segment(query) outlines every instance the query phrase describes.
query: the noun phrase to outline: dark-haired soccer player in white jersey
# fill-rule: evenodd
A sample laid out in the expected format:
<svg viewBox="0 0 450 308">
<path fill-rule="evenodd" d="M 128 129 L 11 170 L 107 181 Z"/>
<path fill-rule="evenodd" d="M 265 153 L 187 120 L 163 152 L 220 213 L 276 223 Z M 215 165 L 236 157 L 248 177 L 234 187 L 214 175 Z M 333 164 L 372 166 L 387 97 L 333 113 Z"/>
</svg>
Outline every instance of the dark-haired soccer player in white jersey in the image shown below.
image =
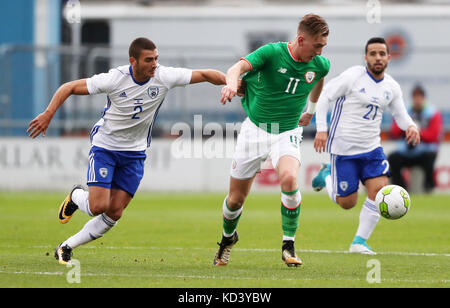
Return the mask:
<svg viewBox="0 0 450 308">
<path fill-rule="evenodd" d="M 225 75 L 221 72 L 209 69 L 201 70 L 168 67 L 158 64 L 158 50 L 153 42 L 145 38 L 136 38 L 129 47 L 129 58 L 130 64 L 111 69 L 108 73 L 97 74 L 87 79 L 76 80 L 63 84 L 55 93 L 47 109 L 30 122 L 28 131 L 30 137 L 35 138 L 40 134 L 44 136 L 52 118 L 59 107 L 72 95 L 89 95 L 103 93 L 107 94 L 107 103 L 102 118 L 94 126 L 91 132 L 91 141 L 92 145 L 89 155 L 89 163 L 87 175 L 88 192 L 80 185 L 75 186 L 61 205 L 58 215 L 60 223 L 67 223 L 78 208 L 90 216 L 96 216 L 86 223 L 82 230 L 59 245 L 55 252 L 55 256 L 62 265 L 70 262 L 73 249 L 101 237 L 114 226 L 121 217 L 124 210 L 132 199 L 143 176 L 146 147 L 150 146 L 152 129 L 159 110 L 168 91 L 174 87 L 203 82 L 207 82 L 217 85 L 225 84 Z"/>
<path fill-rule="evenodd" d="M 420 136 L 416 125 L 408 114 L 404 104 L 401 88 L 397 82 L 389 75 L 385 71 L 390 59 L 388 47 L 383 38 L 372 38 L 366 43 L 365 56 L 367 66 L 355 66 L 351 67 L 327 83 L 317 104 L 316 115 L 316 123 L 317 133 L 313 144 L 317 152 L 325 151 L 331 154 L 331 164 L 324 165 L 318 175 L 313 179 L 312 186 L 317 192 L 325 186 L 331 199 L 345 209 L 352 209 L 357 204 L 359 180 L 366 187 L 368 195 L 361 210 L 358 229 L 349 249 L 351 253 L 375 254 L 366 242 L 369 238 L 377 223 L 380 216 L 377 211 L 374 200 L 378 191 L 384 186 L 388 184 L 389 164 L 380 143 L 380 128 L 383 112 L 388 106 L 400 128 L 406 132 L 406 140 L 413 145 L 420 143 Z M 333 106 L 330 127 L 327 133 L 327 115 L 329 105 Z"/>
</svg>

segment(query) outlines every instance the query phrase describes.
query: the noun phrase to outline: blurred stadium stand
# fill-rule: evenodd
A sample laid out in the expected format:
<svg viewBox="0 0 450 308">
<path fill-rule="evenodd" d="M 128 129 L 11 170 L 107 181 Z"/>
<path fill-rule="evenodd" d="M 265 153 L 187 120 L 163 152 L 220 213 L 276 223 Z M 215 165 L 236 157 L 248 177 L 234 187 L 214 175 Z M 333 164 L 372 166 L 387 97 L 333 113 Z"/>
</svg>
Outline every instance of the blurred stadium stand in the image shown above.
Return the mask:
<svg viewBox="0 0 450 308">
<path fill-rule="evenodd" d="M 105 17 L 106 13 L 98 10 L 98 17 L 89 9 L 90 5 L 106 6 L 123 8 L 123 5 L 142 7 L 146 9 L 184 6 L 201 7 L 230 6 L 234 7 L 275 5 L 279 7 L 297 5 L 299 1 L 291 0 L 274 1 L 262 0 L 227 1 L 217 0 L 149 0 L 119 1 L 81 0 L 81 5 L 88 17 L 83 17 L 80 23 L 68 23 L 61 12 L 68 1 L 50 0 L 35 0 L 35 7 L 30 8 L 28 0 L 18 0 L 13 2 L 1 1 L 0 9 L 11 13 L 2 19 L 2 27 L 10 30 L 0 33 L 0 65 L 3 75 L 0 81 L 0 136 L 24 136 L 30 120 L 45 109 L 53 94 L 60 84 L 75 79 L 88 77 L 106 71 L 111 67 L 128 63 L 127 50 L 128 38 L 121 41 L 113 36 L 112 30 L 117 31 L 118 26 L 111 21 L 115 18 L 125 22 L 123 17 L 117 16 Z M 156 137 L 170 134 L 170 127 L 177 122 L 186 122 L 192 126 L 193 115 L 202 113 L 204 121 L 221 123 L 242 121 L 245 116 L 238 102 L 223 108 L 218 102 L 219 91 L 216 87 L 195 85 L 184 89 L 177 89 L 167 97 L 153 132 Z M 276 30 L 271 31 L 270 20 L 265 30 L 246 33 L 247 43 L 239 48 L 225 42 L 215 45 L 206 41 L 201 46 L 169 45 L 160 40 L 156 42 L 161 53 L 161 62 L 166 65 L 196 68 L 212 67 L 224 71 L 241 56 L 267 42 L 281 40 L 291 40 L 290 33 Z M 87 135 L 92 126 L 102 114 L 105 98 L 99 95 L 91 97 L 73 97 L 61 108 L 48 131 L 49 136 Z M 54 27 L 59 28 L 53 31 L 53 38 L 46 38 L 37 42 L 39 22 L 35 17 L 40 15 L 41 5 L 52 7 L 57 16 L 46 13 L 52 21 L 47 24 L 47 28 Z M 335 46 L 330 43 L 327 49 L 328 54 L 337 55 L 355 60 L 361 57 L 361 46 Z M 301 1 L 302 6 L 310 4 L 316 7 L 332 7 L 350 5 L 364 5 L 369 1 L 344 1 L 316 0 L 318 1 Z M 431 0 L 397 1 L 382 1 L 382 5 L 395 4 L 412 4 L 427 6 L 448 5 L 448 1 Z M 450 110 L 447 103 L 437 102 L 439 108 L 444 107 L 443 112 L 446 131 L 450 133 Z M 409 85 L 417 82 L 405 74 L 397 76 L 400 83 Z M 450 44 L 434 51 L 440 57 L 450 52 Z M 383 122 L 383 131 L 389 129 L 391 117 L 387 112 Z M 418 47 L 411 51 L 422 56 L 429 52 L 426 48 Z M 447 70 L 442 75 L 447 79 L 441 82 L 448 87 L 450 82 L 450 76 Z M 313 137 L 313 125 L 305 130 L 305 137 Z M 409 104 L 409 92 L 404 90 L 405 101 Z M 214 21 L 210 21 L 203 26 L 208 28 Z M 133 17 L 139 15 L 135 9 Z M 350 19 L 349 28 L 353 25 Z M 173 25 L 168 21 L 169 28 Z"/>
</svg>

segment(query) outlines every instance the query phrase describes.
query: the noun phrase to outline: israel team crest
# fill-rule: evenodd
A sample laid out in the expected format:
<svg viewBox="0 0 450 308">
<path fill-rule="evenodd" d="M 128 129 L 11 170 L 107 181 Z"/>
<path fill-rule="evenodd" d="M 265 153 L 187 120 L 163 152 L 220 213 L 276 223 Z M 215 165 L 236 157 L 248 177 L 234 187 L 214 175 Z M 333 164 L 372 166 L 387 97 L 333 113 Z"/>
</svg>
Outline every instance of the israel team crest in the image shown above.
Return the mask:
<svg viewBox="0 0 450 308">
<path fill-rule="evenodd" d="M 314 80 L 316 76 L 316 73 L 312 71 L 307 71 L 305 74 L 305 81 L 308 83 L 312 83 Z"/>
<path fill-rule="evenodd" d="M 348 187 L 348 182 L 346 181 L 341 181 L 339 184 L 341 189 L 344 191 L 346 191 Z"/>
<path fill-rule="evenodd" d="M 148 88 L 147 91 L 148 94 L 151 99 L 155 99 L 158 96 L 159 92 L 159 87 L 155 86 L 152 86 Z"/>
<path fill-rule="evenodd" d="M 106 168 L 101 168 L 99 169 L 99 173 L 103 178 L 107 178 L 106 177 L 108 174 L 108 169 Z"/>
</svg>

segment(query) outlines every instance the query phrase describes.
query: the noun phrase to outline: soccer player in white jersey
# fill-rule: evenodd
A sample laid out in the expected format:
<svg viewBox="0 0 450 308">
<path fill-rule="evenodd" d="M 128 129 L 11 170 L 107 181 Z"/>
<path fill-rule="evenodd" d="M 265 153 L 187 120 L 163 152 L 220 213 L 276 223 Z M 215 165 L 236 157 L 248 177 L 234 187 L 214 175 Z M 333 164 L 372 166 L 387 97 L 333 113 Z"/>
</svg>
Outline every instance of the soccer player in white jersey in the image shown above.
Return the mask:
<svg viewBox="0 0 450 308">
<path fill-rule="evenodd" d="M 383 38 L 371 38 L 367 43 L 365 49 L 365 56 L 366 66 L 355 66 L 351 67 L 327 83 L 317 104 L 316 115 L 316 127 L 317 131 L 314 143 L 315 150 L 320 153 L 325 151 L 331 154 L 331 164 L 324 164 L 317 176 L 313 179 L 312 186 L 317 192 L 325 186 L 331 199 L 345 209 L 352 209 L 357 204 L 359 180 L 366 187 L 368 195 L 361 210 L 359 220 L 359 226 L 350 248 L 351 253 L 375 254 L 371 248 L 366 243 L 374 229 L 380 217 L 375 206 L 375 198 L 378 191 L 384 186 L 388 184 L 389 165 L 380 143 L 380 126 L 383 112 L 388 106 L 400 128 L 406 132 L 406 140 L 413 145 L 420 143 L 420 136 L 416 126 L 408 114 L 405 107 L 400 86 L 385 70 L 390 59 L 388 46 Z M 327 124 L 327 114 L 330 104 L 333 109 L 329 131 Z"/>
<path fill-rule="evenodd" d="M 145 38 L 136 38 L 129 47 L 129 58 L 130 64 L 111 69 L 108 73 L 97 74 L 87 79 L 76 80 L 63 84 L 56 92 L 46 110 L 29 123 L 29 137 L 35 138 L 40 134 L 44 136 L 52 118 L 57 110 L 70 95 L 89 95 L 103 93 L 107 94 L 107 103 L 101 119 L 94 126 L 90 134 L 92 146 L 90 150 L 87 177 L 87 183 L 89 190 L 85 191 L 81 185 L 75 186 L 64 200 L 58 212 L 59 221 L 64 224 L 68 222 L 77 209 L 95 218 L 87 222 L 81 231 L 60 244 L 55 251 L 55 256 L 62 265 L 71 261 L 72 250 L 81 245 L 101 237 L 114 226 L 121 217 L 124 210 L 132 199 L 143 176 L 146 147 L 150 146 L 152 129 L 159 110 L 168 91 L 172 88 L 206 81 L 216 85 L 225 84 L 225 75 L 221 72 L 209 69 L 201 70 L 168 67 L 158 64 L 158 50 L 153 42 Z"/>
</svg>

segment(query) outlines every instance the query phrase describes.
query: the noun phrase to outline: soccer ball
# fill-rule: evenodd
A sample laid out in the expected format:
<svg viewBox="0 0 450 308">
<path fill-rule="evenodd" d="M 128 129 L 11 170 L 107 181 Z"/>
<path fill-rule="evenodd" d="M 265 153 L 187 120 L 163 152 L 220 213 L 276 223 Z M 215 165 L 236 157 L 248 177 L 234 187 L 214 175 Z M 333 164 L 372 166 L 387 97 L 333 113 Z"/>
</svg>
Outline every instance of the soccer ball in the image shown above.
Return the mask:
<svg viewBox="0 0 450 308">
<path fill-rule="evenodd" d="M 411 205 L 411 201 L 408 193 L 403 187 L 396 185 L 388 185 L 380 189 L 376 196 L 375 202 L 380 215 L 388 219 L 398 219 L 404 216 L 409 210 Z"/>
</svg>

